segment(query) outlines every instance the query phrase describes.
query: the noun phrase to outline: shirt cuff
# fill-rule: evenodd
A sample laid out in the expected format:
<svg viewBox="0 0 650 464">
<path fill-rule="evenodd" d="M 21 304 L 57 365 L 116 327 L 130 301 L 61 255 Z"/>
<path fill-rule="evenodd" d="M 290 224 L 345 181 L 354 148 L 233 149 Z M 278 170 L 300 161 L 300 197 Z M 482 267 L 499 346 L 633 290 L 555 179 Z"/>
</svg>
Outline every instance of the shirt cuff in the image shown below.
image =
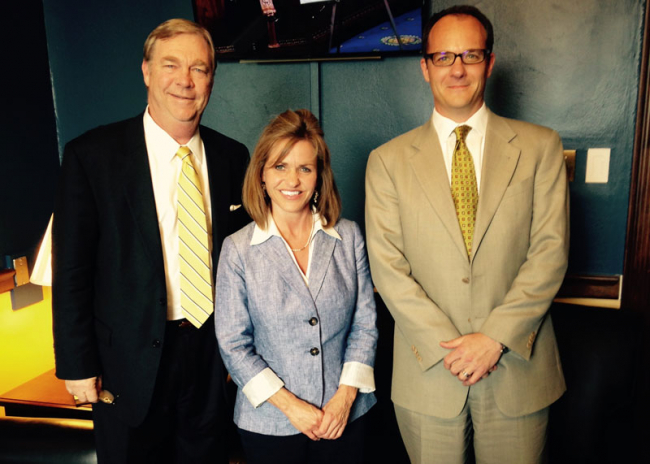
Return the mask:
<svg viewBox="0 0 650 464">
<path fill-rule="evenodd" d="M 242 391 L 255 409 L 266 401 L 284 386 L 284 382 L 269 368 L 267 367 L 251 379 L 242 389 Z"/>
<path fill-rule="evenodd" d="M 375 391 L 374 369 L 368 365 L 358 362 L 349 362 L 344 363 L 339 383 L 341 385 L 346 385 L 358 388 L 359 392 L 364 393 L 370 393 Z"/>
</svg>

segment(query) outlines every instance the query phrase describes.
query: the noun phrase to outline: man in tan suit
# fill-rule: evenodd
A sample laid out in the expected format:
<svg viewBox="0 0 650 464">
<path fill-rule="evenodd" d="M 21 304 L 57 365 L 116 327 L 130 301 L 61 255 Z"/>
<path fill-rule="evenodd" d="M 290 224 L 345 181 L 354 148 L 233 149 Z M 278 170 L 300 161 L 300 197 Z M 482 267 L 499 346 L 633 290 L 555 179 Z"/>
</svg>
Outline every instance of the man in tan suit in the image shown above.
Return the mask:
<svg viewBox="0 0 650 464">
<path fill-rule="evenodd" d="M 561 142 L 557 133 L 545 127 L 498 117 L 484 105 L 484 87 L 494 65 L 492 25 L 474 6 L 449 8 L 433 16 L 425 28 L 426 46 L 420 67 L 433 92 L 435 111 L 430 121 L 372 151 L 366 172 L 366 224 L 372 279 L 396 321 L 392 396 L 403 440 L 413 463 L 462 463 L 474 451 L 478 463 L 530 463 L 542 461 L 549 407 L 566 389 L 548 308 L 562 281 L 568 263 L 568 194 Z M 467 179 L 458 191 L 454 185 L 458 178 Z"/>
</svg>

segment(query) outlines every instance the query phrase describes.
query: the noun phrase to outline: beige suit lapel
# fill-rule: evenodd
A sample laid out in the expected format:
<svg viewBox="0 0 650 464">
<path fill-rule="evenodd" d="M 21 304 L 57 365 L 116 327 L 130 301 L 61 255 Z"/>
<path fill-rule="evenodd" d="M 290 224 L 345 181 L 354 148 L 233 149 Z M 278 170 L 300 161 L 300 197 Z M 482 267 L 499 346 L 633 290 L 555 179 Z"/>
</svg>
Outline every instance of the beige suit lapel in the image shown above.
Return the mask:
<svg viewBox="0 0 650 464">
<path fill-rule="evenodd" d="M 511 143 L 515 138 L 516 134 L 503 118 L 489 112 L 482 166 L 481 187 L 479 194 L 479 201 L 473 243 L 473 249 L 472 258 L 476 255 L 482 240 L 494 216 L 513 175 L 518 162 L 521 150 Z"/>
<path fill-rule="evenodd" d="M 409 161 L 415 173 L 417 179 L 429 202 L 445 227 L 448 231 L 451 238 L 461 253 L 466 256 L 467 254 L 451 193 L 449 180 L 438 136 L 430 119 L 425 125 L 421 126 L 419 134 L 413 141 L 414 152 Z"/>
</svg>

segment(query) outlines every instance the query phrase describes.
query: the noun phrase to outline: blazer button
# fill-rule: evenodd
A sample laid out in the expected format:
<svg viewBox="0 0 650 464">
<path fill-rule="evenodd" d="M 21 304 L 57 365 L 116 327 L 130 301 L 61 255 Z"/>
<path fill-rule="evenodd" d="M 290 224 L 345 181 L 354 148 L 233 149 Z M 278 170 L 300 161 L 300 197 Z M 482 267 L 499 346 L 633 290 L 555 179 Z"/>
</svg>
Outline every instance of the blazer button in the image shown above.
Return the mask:
<svg viewBox="0 0 650 464">
<path fill-rule="evenodd" d="M 319 355 L 320 352 L 318 348 L 314 347 L 310 350 L 310 354 L 313 356 L 315 356 Z"/>
<path fill-rule="evenodd" d="M 160 340 L 157 340 L 157 339 L 152 342 L 152 346 L 155 348 L 159 348 L 161 344 Z"/>
<path fill-rule="evenodd" d="M 468 284 L 470 282 L 469 278 L 463 278 L 462 281 L 463 283 Z"/>
<path fill-rule="evenodd" d="M 312 317 L 309 321 L 309 324 L 312 326 L 316 326 L 318 323 L 318 319 L 316 317 Z"/>
</svg>

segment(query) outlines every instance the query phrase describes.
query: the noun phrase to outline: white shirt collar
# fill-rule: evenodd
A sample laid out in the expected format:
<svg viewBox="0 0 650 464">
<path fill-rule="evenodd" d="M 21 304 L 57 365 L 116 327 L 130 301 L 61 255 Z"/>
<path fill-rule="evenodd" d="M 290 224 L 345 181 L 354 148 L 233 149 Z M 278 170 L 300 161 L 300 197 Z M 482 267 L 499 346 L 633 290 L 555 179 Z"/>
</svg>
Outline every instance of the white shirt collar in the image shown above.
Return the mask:
<svg viewBox="0 0 650 464">
<path fill-rule="evenodd" d="M 143 118 L 144 127 L 147 147 L 151 149 L 153 153 L 161 157 L 161 161 L 172 161 L 176 155 L 177 150 L 181 145 L 177 142 L 163 129 L 155 122 L 149 113 L 149 108 L 147 105 Z M 198 128 L 195 133 L 185 146 L 189 147 L 193 154 L 192 161 L 198 170 L 203 163 L 203 147 Z"/>
<path fill-rule="evenodd" d="M 269 213 L 267 220 L 267 229 L 265 230 L 261 228 L 256 224 L 255 225 L 250 244 L 251 246 L 261 244 L 273 236 L 277 236 L 282 237 L 274 221 L 271 213 Z M 320 217 L 317 213 L 313 213 L 314 226 L 311 237 L 314 237 L 316 233 L 320 230 L 334 238 L 342 240 L 337 231 L 331 227 L 323 227 Z"/>
<path fill-rule="evenodd" d="M 446 138 L 442 138 L 441 143 L 444 143 L 447 137 L 451 136 L 455 128 L 462 125 L 468 125 L 482 137 L 485 138 L 488 118 L 488 112 L 485 102 L 467 121 L 459 123 L 443 116 L 434 108 L 433 117 L 433 125 L 440 137 L 441 136 L 446 133 Z"/>
</svg>

